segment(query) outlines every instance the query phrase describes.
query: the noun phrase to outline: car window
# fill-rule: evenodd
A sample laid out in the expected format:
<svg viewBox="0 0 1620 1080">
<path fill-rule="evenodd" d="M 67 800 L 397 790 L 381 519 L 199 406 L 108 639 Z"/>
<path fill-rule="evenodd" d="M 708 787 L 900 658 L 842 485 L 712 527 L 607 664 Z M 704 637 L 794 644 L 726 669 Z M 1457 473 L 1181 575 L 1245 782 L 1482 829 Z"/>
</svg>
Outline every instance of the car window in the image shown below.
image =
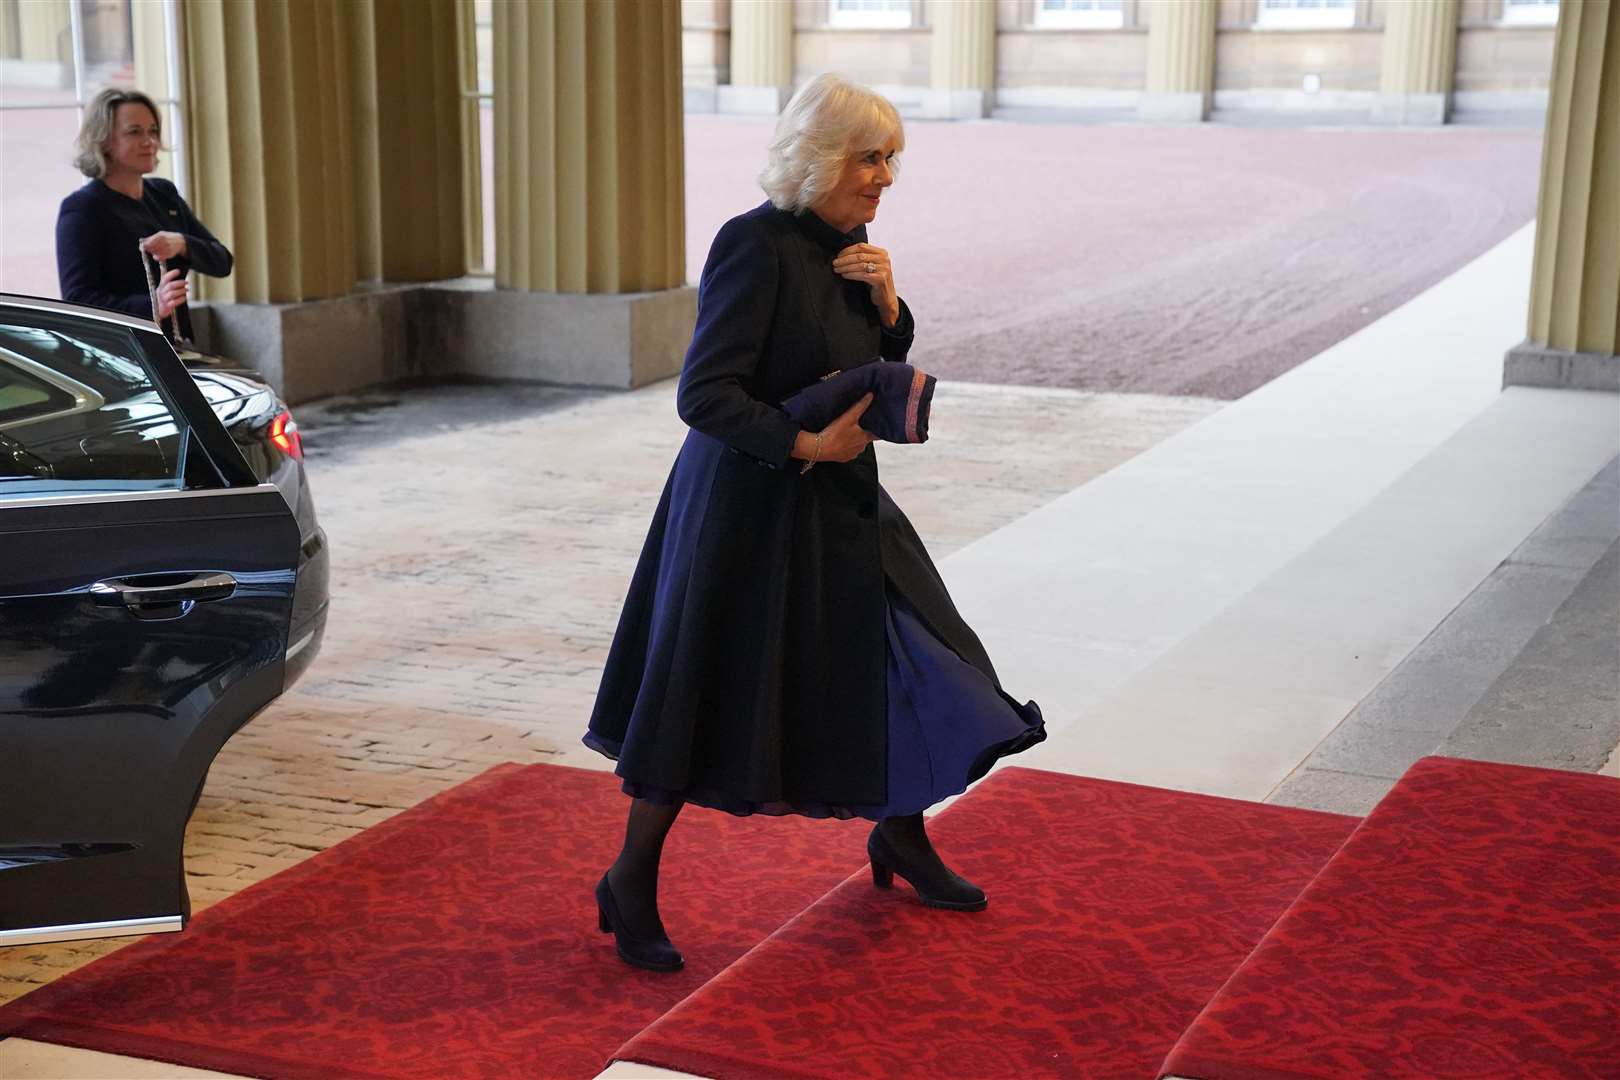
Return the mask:
<svg viewBox="0 0 1620 1080">
<path fill-rule="evenodd" d="M 11 363 L 0 363 L 0 426 L 16 421 L 35 418 L 71 408 L 76 401 L 73 395 L 43 379 Z"/>
<path fill-rule="evenodd" d="M 0 500 L 67 494 L 175 489 L 215 482 L 206 470 L 186 467 L 191 440 L 185 420 L 150 374 L 134 329 L 94 318 L 54 312 L 0 309 Z"/>
</svg>

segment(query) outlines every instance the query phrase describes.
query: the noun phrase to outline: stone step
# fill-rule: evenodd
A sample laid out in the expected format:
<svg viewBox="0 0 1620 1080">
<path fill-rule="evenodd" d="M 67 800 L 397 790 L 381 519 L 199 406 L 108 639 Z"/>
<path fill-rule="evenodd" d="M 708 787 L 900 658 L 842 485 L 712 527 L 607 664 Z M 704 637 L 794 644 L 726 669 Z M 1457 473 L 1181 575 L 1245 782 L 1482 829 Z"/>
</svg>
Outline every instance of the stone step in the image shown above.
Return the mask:
<svg viewBox="0 0 1620 1080">
<path fill-rule="evenodd" d="M 1363 815 L 1416 760 L 1430 753 L 1595 770 L 1620 738 L 1614 700 L 1620 599 L 1616 599 L 1613 560 L 1620 529 L 1620 461 L 1611 460 L 1491 572 L 1376 688 L 1371 691 L 1269 797 L 1270 802 Z M 1514 708 L 1527 699 L 1542 703 L 1533 716 Z"/>
<path fill-rule="evenodd" d="M 1620 586 L 1620 541 L 1616 541 L 1583 577 L 1557 611 L 1534 635 L 1440 747 L 1449 756 L 1586 771 L 1598 771 L 1620 741 Z"/>
</svg>

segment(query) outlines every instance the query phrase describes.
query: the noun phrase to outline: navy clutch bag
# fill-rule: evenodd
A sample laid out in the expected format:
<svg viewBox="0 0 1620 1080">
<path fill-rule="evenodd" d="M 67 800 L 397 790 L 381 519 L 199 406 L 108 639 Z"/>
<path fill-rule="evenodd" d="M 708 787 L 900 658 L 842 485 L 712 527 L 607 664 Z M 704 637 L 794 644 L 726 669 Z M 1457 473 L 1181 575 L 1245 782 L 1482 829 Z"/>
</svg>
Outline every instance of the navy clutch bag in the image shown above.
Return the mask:
<svg viewBox="0 0 1620 1080">
<path fill-rule="evenodd" d="M 936 379 L 908 364 L 878 361 L 834 373 L 783 401 L 781 407 L 804 430 L 813 432 L 822 430 L 869 391 L 874 399 L 861 417 L 860 426 L 878 439 L 898 443 L 919 443 L 927 441 L 929 415 Z"/>
</svg>

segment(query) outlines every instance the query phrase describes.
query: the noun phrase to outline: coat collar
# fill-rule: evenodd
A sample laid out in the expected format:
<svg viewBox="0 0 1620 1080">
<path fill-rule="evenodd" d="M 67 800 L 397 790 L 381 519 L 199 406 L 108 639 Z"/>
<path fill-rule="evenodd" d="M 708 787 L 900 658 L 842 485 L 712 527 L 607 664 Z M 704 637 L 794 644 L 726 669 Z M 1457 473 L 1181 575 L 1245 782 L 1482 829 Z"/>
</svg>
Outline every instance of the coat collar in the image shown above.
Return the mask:
<svg viewBox="0 0 1620 1080">
<path fill-rule="evenodd" d="M 824 248 L 831 254 L 835 254 L 844 248 L 856 243 L 866 242 L 867 238 L 866 226 L 862 224 L 847 233 L 841 232 L 824 221 L 811 210 L 806 209 L 793 216 L 797 225 L 803 233 Z"/>
</svg>

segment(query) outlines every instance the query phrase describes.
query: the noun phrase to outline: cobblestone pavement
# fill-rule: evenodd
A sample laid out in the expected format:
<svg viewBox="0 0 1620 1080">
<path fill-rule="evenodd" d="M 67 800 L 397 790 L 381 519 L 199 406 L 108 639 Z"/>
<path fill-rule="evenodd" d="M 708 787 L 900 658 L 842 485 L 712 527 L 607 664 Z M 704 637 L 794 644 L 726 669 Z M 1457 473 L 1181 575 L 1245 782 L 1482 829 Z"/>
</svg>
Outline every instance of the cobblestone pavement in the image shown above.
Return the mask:
<svg viewBox="0 0 1620 1080">
<path fill-rule="evenodd" d="M 653 508 L 684 430 L 674 412 L 672 382 L 624 395 L 538 387 L 447 386 L 366 395 L 297 410 L 310 447 L 309 471 L 333 554 L 332 612 L 323 652 L 305 679 L 233 738 L 216 761 L 186 837 L 188 883 L 198 911 L 501 761 L 547 761 L 606 769 L 608 763 L 579 744 L 621 601 Z M 1219 401 L 944 383 L 938 390 L 929 445 L 879 448 L 885 483 L 939 558 L 1096 476 L 1221 407 Z M 119 945 L 105 940 L 0 950 L 0 1001 L 8 1000 Z"/>
</svg>

